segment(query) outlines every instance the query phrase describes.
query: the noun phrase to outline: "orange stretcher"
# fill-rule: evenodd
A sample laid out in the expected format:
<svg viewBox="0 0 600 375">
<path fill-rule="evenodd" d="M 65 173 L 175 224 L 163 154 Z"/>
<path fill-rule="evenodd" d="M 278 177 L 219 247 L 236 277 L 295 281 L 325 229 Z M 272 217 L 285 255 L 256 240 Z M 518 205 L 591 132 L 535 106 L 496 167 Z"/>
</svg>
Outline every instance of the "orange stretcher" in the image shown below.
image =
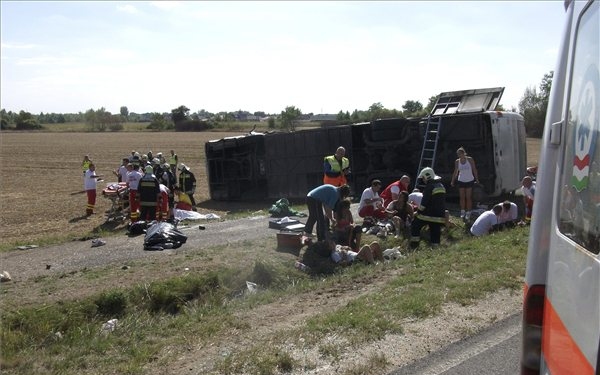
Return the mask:
<svg viewBox="0 0 600 375">
<path fill-rule="evenodd" d="M 107 221 L 116 220 L 122 220 L 128 217 L 129 205 L 129 190 L 125 182 L 114 183 L 109 183 L 102 191 L 102 196 L 103 196 L 111 201 L 111 208 L 107 212 Z"/>
</svg>

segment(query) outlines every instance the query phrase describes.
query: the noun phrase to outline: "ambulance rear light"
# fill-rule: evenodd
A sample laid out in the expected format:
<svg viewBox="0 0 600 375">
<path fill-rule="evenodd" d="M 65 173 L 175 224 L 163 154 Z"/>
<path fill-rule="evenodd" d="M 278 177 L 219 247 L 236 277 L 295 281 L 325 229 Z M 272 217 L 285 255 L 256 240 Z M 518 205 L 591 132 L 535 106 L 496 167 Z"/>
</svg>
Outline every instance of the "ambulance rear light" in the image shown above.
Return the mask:
<svg viewBox="0 0 600 375">
<path fill-rule="evenodd" d="M 541 348 L 543 316 L 545 293 L 545 285 L 535 285 L 528 288 L 524 301 L 523 316 L 523 346 L 521 364 L 521 375 L 528 375 L 539 374 L 541 358 Z"/>
</svg>

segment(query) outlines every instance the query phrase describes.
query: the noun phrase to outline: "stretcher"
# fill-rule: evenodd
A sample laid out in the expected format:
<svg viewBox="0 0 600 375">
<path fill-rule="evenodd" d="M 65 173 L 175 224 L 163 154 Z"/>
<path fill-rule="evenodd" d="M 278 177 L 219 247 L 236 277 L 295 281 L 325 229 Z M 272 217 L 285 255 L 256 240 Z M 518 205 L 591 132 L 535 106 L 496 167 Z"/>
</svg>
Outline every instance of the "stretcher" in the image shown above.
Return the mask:
<svg viewBox="0 0 600 375">
<path fill-rule="evenodd" d="M 107 217 L 106 221 L 123 220 L 127 218 L 129 213 L 129 190 L 125 182 L 120 182 L 118 183 L 114 182 L 108 184 L 102 191 L 102 196 L 103 196 L 111 201 L 111 206 L 107 213 Z"/>
</svg>

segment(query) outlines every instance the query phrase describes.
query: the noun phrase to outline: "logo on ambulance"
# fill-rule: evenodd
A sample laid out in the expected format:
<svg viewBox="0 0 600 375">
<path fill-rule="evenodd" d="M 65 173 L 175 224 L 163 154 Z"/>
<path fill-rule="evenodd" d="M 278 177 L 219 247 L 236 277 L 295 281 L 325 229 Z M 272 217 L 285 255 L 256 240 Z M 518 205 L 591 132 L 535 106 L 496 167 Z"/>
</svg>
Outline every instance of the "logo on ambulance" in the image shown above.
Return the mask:
<svg viewBox="0 0 600 375">
<path fill-rule="evenodd" d="M 598 123 L 598 115 L 599 111 L 596 107 L 600 98 L 598 95 L 597 90 L 600 83 L 598 79 L 597 69 L 589 69 L 584 78 L 584 82 L 580 96 L 579 105 L 575 114 L 574 119 L 576 128 L 575 135 L 575 153 L 573 163 L 573 175 L 571 181 L 573 186 L 579 193 L 588 187 L 589 181 L 590 166 L 595 149 L 597 135 L 600 130 Z"/>
</svg>

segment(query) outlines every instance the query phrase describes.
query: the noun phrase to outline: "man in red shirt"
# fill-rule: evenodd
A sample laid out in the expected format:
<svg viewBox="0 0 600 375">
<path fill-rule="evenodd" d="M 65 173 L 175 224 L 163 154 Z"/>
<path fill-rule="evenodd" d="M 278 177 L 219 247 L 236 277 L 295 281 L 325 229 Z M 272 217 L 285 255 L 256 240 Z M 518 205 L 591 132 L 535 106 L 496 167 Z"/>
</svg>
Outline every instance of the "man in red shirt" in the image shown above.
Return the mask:
<svg viewBox="0 0 600 375">
<path fill-rule="evenodd" d="M 399 195 L 401 191 L 409 191 L 408 189 L 411 181 L 409 176 L 403 175 L 400 179 L 394 182 L 389 185 L 381 192 L 380 197 L 384 200 L 383 207 L 387 207 L 392 200 L 397 200 Z"/>
</svg>

